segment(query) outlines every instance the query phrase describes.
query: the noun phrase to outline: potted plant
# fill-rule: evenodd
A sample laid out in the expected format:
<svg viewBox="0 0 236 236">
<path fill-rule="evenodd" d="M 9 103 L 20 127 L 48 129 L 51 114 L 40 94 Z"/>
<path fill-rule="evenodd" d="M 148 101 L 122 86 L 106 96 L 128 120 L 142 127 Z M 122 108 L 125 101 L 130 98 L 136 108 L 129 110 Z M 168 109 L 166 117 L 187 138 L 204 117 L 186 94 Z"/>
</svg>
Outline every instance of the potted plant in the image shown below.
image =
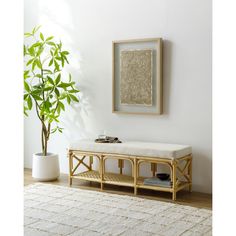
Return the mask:
<svg viewBox="0 0 236 236">
<path fill-rule="evenodd" d="M 65 101 L 70 105 L 73 102 L 79 102 L 77 95 L 79 91 L 75 86 L 75 82 L 72 81 L 71 74 L 69 74 L 66 83 L 64 77 L 65 72 L 64 69 L 65 64 L 69 64 L 68 59 L 69 52 L 63 49 L 62 42 L 56 42 L 53 36 L 45 37 L 39 30 L 40 27 L 36 27 L 29 33 L 25 33 L 25 41 L 29 40 L 29 44 L 24 44 L 24 57 L 25 61 L 24 80 L 24 114 L 28 116 L 27 112 L 34 107 L 36 113 L 41 125 L 41 152 L 33 154 L 32 177 L 41 181 L 47 181 L 57 179 L 59 176 L 59 164 L 58 155 L 48 152 L 48 142 L 51 135 L 56 132 L 62 132 L 62 128 L 58 125 L 61 112 L 65 110 Z"/>
</svg>

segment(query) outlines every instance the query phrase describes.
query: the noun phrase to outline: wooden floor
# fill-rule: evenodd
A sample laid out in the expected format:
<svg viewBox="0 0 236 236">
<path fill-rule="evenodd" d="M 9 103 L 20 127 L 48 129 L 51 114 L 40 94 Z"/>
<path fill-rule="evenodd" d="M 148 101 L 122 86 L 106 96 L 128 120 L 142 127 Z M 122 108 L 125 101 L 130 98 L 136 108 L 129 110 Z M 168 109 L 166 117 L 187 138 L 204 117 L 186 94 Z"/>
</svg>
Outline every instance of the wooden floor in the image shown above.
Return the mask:
<svg viewBox="0 0 236 236">
<path fill-rule="evenodd" d="M 203 193 L 194 192 L 190 193 L 184 190 L 177 193 L 177 200 L 174 202 L 177 203 L 197 207 L 209 209 L 212 209 L 212 195 Z M 171 193 L 160 192 L 149 190 L 139 189 L 137 197 L 156 200 L 169 202 L 173 202 Z M 133 193 L 133 188 L 125 187 L 122 186 L 104 185 L 104 191 L 111 193 L 134 196 Z M 100 184 L 94 182 L 92 183 L 75 179 L 73 179 L 72 187 L 75 188 L 87 189 L 96 191 L 100 191 Z M 66 174 L 61 174 L 60 178 L 56 181 L 50 182 L 44 182 L 44 183 L 57 185 L 68 186 L 68 178 Z M 31 169 L 24 169 L 24 185 L 27 185 L 35 183 L 31 175 Z"/>
</svg>

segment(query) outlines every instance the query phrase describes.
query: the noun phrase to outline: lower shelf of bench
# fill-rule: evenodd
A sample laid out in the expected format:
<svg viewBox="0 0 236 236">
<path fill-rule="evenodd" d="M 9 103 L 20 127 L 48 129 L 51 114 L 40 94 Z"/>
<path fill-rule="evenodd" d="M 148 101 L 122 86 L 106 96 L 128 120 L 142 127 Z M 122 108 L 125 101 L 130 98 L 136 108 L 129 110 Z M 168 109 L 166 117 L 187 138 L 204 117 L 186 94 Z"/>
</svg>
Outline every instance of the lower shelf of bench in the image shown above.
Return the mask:
<svg viewBox="0 0 236 236">
<path fill-rule="evenodd" d="M 105 173 L 103 183 L 110 184 L 118 185 L 123 186 L 129 186 L 134 187 L 134 179 L 132 176 L 124 175 L 113 173 Z M 97 182 L 101 183 L 101 179 L 100 175 L 98 171 L 93 171 L 86 171 L 72 176 L 72 178 L 74 178 L 91 181 Z"/>
<path fill-rule="evenodd" d="M 104 175 L 104 179 L 102 183 L 122 186 L 137 187 L 135 188 L 149 189 L 153 190 L 169 192 L 173 192 L 173 188 L 167 187 L 148 185 L 143 185 L 144 179 L 145 178 L 141 177 L 138 178 L 136 186 L 134 184 L 134 178 L 131 176 L 113 173 L 105 173 Z M 98 171 L 90 170 L 92 171 L 87 171 L 71 176 L 71 178 L 79 179 L 84 180 L 101 183 L 101 179 L 100 175 Z M 176 191 L 178 191 L 190 185 L 189 184 L 189 183 L 184 182 L 180 182 L 178 186 Z"/>
</svg>

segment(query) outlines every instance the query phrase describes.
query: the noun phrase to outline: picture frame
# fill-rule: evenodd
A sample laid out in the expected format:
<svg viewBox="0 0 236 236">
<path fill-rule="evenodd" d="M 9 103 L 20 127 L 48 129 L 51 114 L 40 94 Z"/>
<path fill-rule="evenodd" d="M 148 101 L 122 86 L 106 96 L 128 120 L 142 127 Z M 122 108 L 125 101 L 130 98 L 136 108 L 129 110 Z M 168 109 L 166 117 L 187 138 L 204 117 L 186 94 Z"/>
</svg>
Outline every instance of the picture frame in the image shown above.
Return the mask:
<svg viewBox="0 0 236 236">
<path fill-rule="evenodd" d="M 148 38 L 146 39 L 141 39 L 119 40 L 112 42 L 112 112 L 115 113 L 125 114 L 156 115 L 162 114 L 163 107 L 162 106 L 162 52 L 162 38 Z"/>
</svg>

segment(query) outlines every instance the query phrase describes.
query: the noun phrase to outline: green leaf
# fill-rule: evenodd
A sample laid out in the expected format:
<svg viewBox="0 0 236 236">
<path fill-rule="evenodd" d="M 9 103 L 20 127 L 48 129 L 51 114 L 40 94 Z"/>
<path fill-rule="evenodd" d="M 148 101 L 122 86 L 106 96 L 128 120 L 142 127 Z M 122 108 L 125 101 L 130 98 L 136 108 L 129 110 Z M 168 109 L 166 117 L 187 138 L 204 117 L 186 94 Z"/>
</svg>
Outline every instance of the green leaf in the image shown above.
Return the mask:
<svg viewBox="0 0 236 236">
<path fill-rule="evenodd" d="M 61 78 L 61 74 L 59 73 L 55 81 L 55 82 L 57 86 L 60 82 Z"/>
<path fill-rule="evenodd" d="M 49 63 L 48 66 L 51 66 L 53 63 L 53 58 L 52 58 Z"/>
<path fill-rule="evenodd" d="M 29 95 L 30 94 L 24 94 L 24 100 L 27 100 Z"/>
<path fill-rule="evenodd" d="M 60 106 L 63 111 L 65 111 L 65 107 L 63 103 L 59 101 L 58 102 L 58 106 Z"/>
<path fill-rule="evenodd" d="M 42 70 L 46 73 L 44 74 L 53 74 L 53 72 L 52 71 L 47 69 L 44 69 Z"/>
<path fill-rule="evenodd" d="M 52 105 L 48 99 L 44 102 L 44 103 L 46 110 L 49 111 L 49 110 Z"/>
<path fill-rule="evenodd" d="M 58 89 L 56 87 L 54 90 L 58 98 L 60 95 L 60 93 Z"/>
<path fill-rule="evenodd" d="M 61 82 L 58 86 L 58 87 L 66 89 L 65 88 L 72 86 L 71 85 L 71 83 L 67 83 Z"/>
<path fill-rule="evenodd" d="M 28 96 L 27 102 L 29 110 L 31 110 L 32 106 L 32 100 L 30 96 Z"/>
<path fill-rule="evenodd" d="M 32 95 L 35 100 L 39 100 L 39 101 L 43 100 L 41 97 L 35 94 L 32 94 Z"/>
<path fill-rule="evenodd" d="M 30 65 L 34 60 L 34 59 L 35 58 L 31 59 L 27 62 L 26 66 Z"/>
<path fill-rule="evenodd" d="M 34 47 L 30 47 L 29 49 L 28 47 L 28 51 L 31 56 L 35 56 L 35 51 Z"/>
<path fill-rule="evenodd" d="M 56 44 L 53 42 L 46 42 L 46 44 L 56 47 Z"/>
<path fill-rule="evenodd" d="M 37 56 L 40 56 L 44 49 L 44 48 L 45 47 L 41 46 L 38 51 L 37 54 Z"/>
<path fill-rule="evenodd" d="M 79 102 L 78 98 L 75 96 L 71 94 L 69 94 L 70 97 L 73 101 L 78 102 Z"/>
<path fill-rule="evenodd" d="M 24 49 L 23 47 L 24 53 L 24 57 L 27 53 L 27 49 L 25 45 L 24 44 Z"/>
<path fill-rule="evenodd" d="M 30 92 L 30 88 L 27 82 L 24 81 L 24 87 L 27 92 Z"/>
<path fill-rule="evenodd" d="M 58 115 L 60 115 L 61 109 L 60 105 L 59 107 L 58 105 L 57 110 Z"/>
<path fill-rule="evenodd" d="M 40 37 L 42 41 L 44 41 L 44 37 L 42 33 L 40 31 Z"/>
<path fill-rule="evenodd" d="M 54 82 L 52 78 L 48 76 L 47 75 L 48 82 L 53 85 L 54 85 Z"/>
<path fill-rule="evenodd" d="M 56 132 L 57 131 L 57 127 L 53 129 L 52 129 L 50 133 L 52 134 Z"/>
<path fill-rule="evenodd" d="M 53 89 L 53 87 L 49 86 L 50 87 L 46 87 L 42 90 L 46 91 L 49 91 Z"/>
<path fill-rule="evenodd" d="M 60 115 L 56 116 L 52 114 L 50 114 L 49 116 L 48 114 L 49 122 L 52 123 L 54 121 L 59 122 L 59 120 L 57 119 L 59 116 Z"/>
<path fill-rule="evenodd" d="M 42 66 L 40 60 L 36 59 L 36 64 L 39 69 L 42 69 Z"/>
<path fill-rule="evenodd" d="M 61 40 L 59 44 L 57 44 L 57 45 L 60 50 L 61 50 L 62 44 Z"/>
<path fill-rule="evenodd" d="M 62 100 L 66 98 L 67 97 L 67 93 L 63 92 L 60 96 L 59 99 Z"/>
<path fill-rule="evenodd" d="M 36 74 L 35 77 L 40 78 L 42 78 L 42 75 L 40 74 Z"/>
<path fill-rule="evenodd" d="M 27 116 L 28 116 L 27 112 L 25 112 L 29 109 L 28 108 L 24 106 L 24 115 Z"/>
<path fill-rule="evenodd" d="M 68 57 L 64 57 L 65 61 L 66 59 L 67 64 L 69 64 L 69 62 L 67 58 Z"/>
<path fill-rule="evenodd" d="M 40 26 L 36 26 L 38 27 L 34 27 L 32 31 L 32 34 L 35 34 L 39 29 L 40 28 L 42 27 Z"/>
<path fill-rule="evenodd" d="M 24 33 L 24 36 L 27 37 L 31 37 L 33 35 L 30 33 Z"/>
<path fill-rule="evenodd" d="M 54 51 L 54 55 L 57 56 L 58 55 L 58 51 L 57 47 Z"/>
<path fill-rule="evenodd" d="M 33 87 L 35 89 L 43 89 L 43 83 L 37 83 L 39 84 L 33 85 Z M 34 91 L 35 91 L 36 90 L 34 90 Z"/>
<path fill-rule="evenodd" d="M 67 98 L 67 101 L 70 106 L 71 100 L 69 96 L 65 97 Z"/>
<path fill-rule="evenodd" d="M 63 57 L 61 57 L 61 64 L 63 68 L 64 66 L 65 63 L 63 62 L 65 62 Z"/>
<path fill-rule="evenodd" d="M 41 89 L 37 89 L 39 88 L 32 86 L 35 88 L 33 89 L 35 90 L 31 91 L 31 95 L 36 95 L 40 96 L 42 94 L 43 90 Z"/>
<path fill-rule="evenodd" d="M 46 41 L 49 41 L 55 37 L 53 36 L 51 36 L 47 38 Z"/>
<path fill-rule="evenodd" d="M 71 79 L 71 74 L 69 72 L 69 82 L 71 82 L 72 78 Z"/>
<path fill-rule="evenodd" d="M 25 70 L 24 73 L 24 79 L 26 79 L 30 77 L 29 74 L 29 70 Z"/>
<path fill-rule="evenodd" d="M 31 47 L 35 48 L 36 47 L 41 46 L 43 44 L 41 42 L 38 42 L 34 43 Z"/>
<path fill-rule="evenodd" d="M 37 59 L 33 61 L 35 62 L 32 63 L 32 70 L 34 70 L 37 63 Z"/>
<path fill-rule="evenodd" d="M 65 55 L 69 55 L 69 52 L 67 51 L 62 51 L 61 53 Z"/>
<path fill-rule="evenodd" d="M 74 89 L 70 90 L 66 90 L 70 93 L 76 93 L 80 92 L 80 90 Z"/>
<path fill-rule="evenodd" d="M 57 71 L 61 70 L 60 69 L 59 65 L 55 59 L 54 61 L 54 65 Z"/>
</svg>

